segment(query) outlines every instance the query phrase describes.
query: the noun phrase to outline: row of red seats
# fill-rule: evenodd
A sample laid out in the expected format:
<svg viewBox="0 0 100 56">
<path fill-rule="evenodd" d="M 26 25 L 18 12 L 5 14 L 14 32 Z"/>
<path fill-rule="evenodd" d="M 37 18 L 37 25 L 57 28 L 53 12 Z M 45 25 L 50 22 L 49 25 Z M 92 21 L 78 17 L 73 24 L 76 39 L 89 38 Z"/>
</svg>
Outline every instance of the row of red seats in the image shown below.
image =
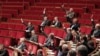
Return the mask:
<svg viewBox="0 0 100 56">
<path fill-rule="evenodd" d="M 46 34 L 53 33 L 55 34 L 53 35 L 60 37 L 60 38 L 64 38 L 66 33 L 65 32 L 63 29 L 58 29 L 60 28 L 56 29 L 58 28 L 49 27 L 45 27 L 44 31 Z"/>
<path fill-rule="evenodd" d="M 8 37 L 6 36 L 16 39 L 18 39 L 24 36 L 24 32 L 20 31 L 7 30 L 4 30 L 0 29 L 0 36 L 4 37 Z"/>
<path fill-rule="evenodd" d="M 0 29 L 4 29 L 17 31 L 24 31 L 26 27 L 21 23 L 22 24 L 18 24 L 14 22 L 13 23 L 15 24 L 13 24 L 9 22 L 5 23 L 1 23 L 0 25 Z M 35 25 L 35 21 L 33 25 L 34 27 L 36 32 L 39 32 L 38 27 L 38 25 Z M 37 22 L 37 24 L 38 24 L 38 23 Z"/>
<path fill-rule="evenodd" d="M 12 30 L 24 31 L 25 30 L 25 26 L 21 24 L 14 24 L 10 23 L 12 24 L 8 23 L 1 23 L 0 26 L 1 29 L 5 29 Z"/>
<path fill-rule="evenodd" d="M 91 8 L 91 9 L 95 7 L 94 4 L 88 4 L 76 3 L 64 3 L 65 7 L 69 7 L 78 8 L 82 8 L 86 7 Z M 35 4 L 38 6 L 52 6 L 50 7 L 54 6 L 53 7 L 61 6 L 61 3 L 56 4 L 52 3 L 44 3 L 43 2 Z"/>
<path fill-rule="evenodd" d="M 12 38 L 4 37 L 0 37 L 0 44 L 3 44 L 7 47 L 11 45 Z"/>
</svg>

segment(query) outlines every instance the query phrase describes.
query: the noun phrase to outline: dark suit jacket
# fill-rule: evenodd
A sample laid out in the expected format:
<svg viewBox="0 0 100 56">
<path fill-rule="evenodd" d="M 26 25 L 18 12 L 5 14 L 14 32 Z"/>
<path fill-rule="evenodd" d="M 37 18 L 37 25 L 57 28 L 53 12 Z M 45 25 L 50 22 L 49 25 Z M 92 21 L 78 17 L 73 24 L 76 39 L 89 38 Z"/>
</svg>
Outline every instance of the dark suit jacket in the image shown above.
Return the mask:
<svg viewBox="0 0 100 56">
<path fill-rule="evenodd" d="M 96 22 L 92 21 L 92 29 L 90 35 L 94 35 L 94 37 L 100 37 L 100 29 L 96 30 L 98 29 L 95 29 L 95 23 Z"/>
<path fill-rule="evenodd" d="M 7 50 L 5 48 L 4 50 L 0 50 L 0 56 L 9 56 L 9 54 Z"/>
<path fill-rule="evenodd" d="M 72 25 L 70 26 L 72 29 L 73 30 L 78 31 L 78 29 L 80 26 L 80 24 L 78 23 L 74 24 L 70 24 Z"/>
<path fill-rule="evenodd" d="M 27 48 L 25 43 L 23 42 L 21 43 L 16 47 L 22 51 L 25 51 L 23 50 Z"/>
<path fill-rule="evenodd" d="M 73 40 L 73 37 L 71 33 L 67 33 L 67 30 L 65 29 L 63 30 L 66 32 L 66 36 L 64 40 L 67 41 Z"/>
<path fill-rule="evenodd" d="M 56 22 L 54 22 L 51 24 L 56 26 L 54 27 L 60 27 L 58 28 L 62 27 L 62 26 L 61 22 L 58 21 L 56 25 Z"/>
<path fill-rule="evenodd" d="M 43 20 L 41 24 L 43 24 L 39 26 L 45 26 L 43 27 L 48 26 L 50 25 L 50 21 L 49 20 L 45 20 L 44 22 Z"/>
<path fill-rule="evenodd" d="M 54 36 L 50 36 L 50 38 L 44 31 L 43 33 L 46 38 L 46 40 L 44 46 L 49 47 L 55 46 L 54 45 L 54 44 L 50 42 L 53 40 Z"/>
<path fill-rule="evenodd" d="M 33 29 L 34 31 L 34 29 L 33 25 L 30 26 L 26 25 L 28 24 L 24 22 L 22 23 L 26 26 L 26 30 L 29 30 L 30 33 Z"/>
</svg>

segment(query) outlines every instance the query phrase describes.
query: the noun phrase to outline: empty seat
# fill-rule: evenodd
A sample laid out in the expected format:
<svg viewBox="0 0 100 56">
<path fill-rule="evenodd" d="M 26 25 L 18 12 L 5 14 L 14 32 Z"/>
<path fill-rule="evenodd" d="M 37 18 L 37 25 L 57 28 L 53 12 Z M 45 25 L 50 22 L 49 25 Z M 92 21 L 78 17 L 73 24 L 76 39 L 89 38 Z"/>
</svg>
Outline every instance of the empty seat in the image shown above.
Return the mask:
<svg viewBox="0 0 100 56">
<path fill-rule="evenodd" d="M 39 35 L 38 38 L 38 43 L 44 44 L 44 43 L 46 39 L 46 37 L 42 35 Z"/>
</svg>

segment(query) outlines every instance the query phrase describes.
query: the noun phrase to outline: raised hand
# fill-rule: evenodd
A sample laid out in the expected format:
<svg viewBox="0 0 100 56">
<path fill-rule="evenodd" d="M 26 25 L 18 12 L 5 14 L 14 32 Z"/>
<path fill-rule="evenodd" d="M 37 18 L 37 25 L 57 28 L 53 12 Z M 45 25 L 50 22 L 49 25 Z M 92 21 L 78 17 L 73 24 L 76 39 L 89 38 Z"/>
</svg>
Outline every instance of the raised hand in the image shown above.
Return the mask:
<svg viewBox="0 0 100 56">
<path fill-rule="evenodd" d="M 24 22 L 22 18 L 21 19 L 22 24 Z"/>
</svg>

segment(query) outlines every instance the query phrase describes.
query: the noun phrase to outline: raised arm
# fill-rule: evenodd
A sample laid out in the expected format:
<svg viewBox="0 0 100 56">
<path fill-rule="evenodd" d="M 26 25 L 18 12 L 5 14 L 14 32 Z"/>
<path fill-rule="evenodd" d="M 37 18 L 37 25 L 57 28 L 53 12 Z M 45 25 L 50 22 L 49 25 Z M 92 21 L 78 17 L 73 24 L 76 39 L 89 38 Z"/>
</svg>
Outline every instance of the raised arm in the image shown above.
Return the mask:
<svg viewBox="0 0 100 56">
<path fill-rule="evenodd" d="M 95 27 L 95 23 L 93 17 L 93 13 L 91 16 L 91 22 L 94 29 Z"/>
<path fill-rule="evenodd" d="M 21 23 L 23 23 L 26 27 L 27 25 L 21 17 Z"/>
</svg>

